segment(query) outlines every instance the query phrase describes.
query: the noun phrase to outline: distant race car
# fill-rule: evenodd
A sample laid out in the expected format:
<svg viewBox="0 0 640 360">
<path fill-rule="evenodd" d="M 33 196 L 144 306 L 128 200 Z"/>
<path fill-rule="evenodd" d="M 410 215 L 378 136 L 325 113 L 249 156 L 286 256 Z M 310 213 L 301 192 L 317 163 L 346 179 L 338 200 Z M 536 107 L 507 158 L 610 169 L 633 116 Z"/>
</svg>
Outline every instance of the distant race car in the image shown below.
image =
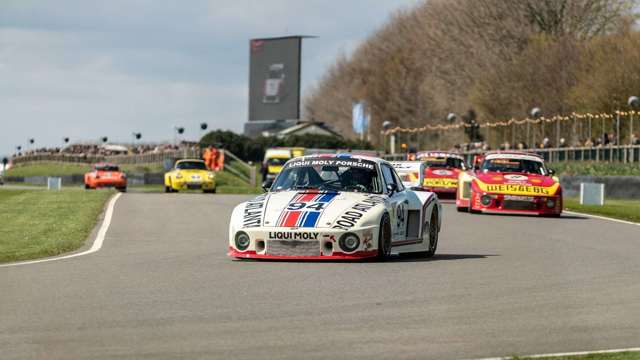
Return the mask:
<svg viewBox="0 0 640 360">
<path fill-rule="evenodd" d="M 184 190 L 201 190 L 206 193 L 216 193 L 216 178 L 215 173 L 209 170 L 203 160 L 193 159 L 184 159 L 176 162 L 173 169 L 164 175 L 165 192 L 169 193 Z"/>
<path fill-rule="evenodd" d="M 416 159 L 425 163 L 424 176 L 422 182 L 422 186 L 425 190 L 435 192 L 440 199 L 455 199 L 458 186 L 458 180 L 460 173 L 466 170 L 464 159 L 461 155 L 455 153 L 443 152 L 435 152 L 430 151 L 426 152 L 420 152 L 416 154 Z"/>
<path fill-rule="evenodd" d="M 391 164 L 400 178 L 404 186 L 409 189 L 416 190 L 422 190 L 422 185 L 424 177 L 425 165 L 422 161 L 395 161 L 390 163 Z"/>
<path fill-rule="evenodd" d="M 562 189 L 558 180 L 554 175 L 554 171 L 547 169 L 541 157 L 533 153 L 515 152 L 489 152 L 483 157 L 480 166 L 467 172 L 461 173 L 456 200 L 456 205 L 459 211 L 494 213 L 532 214 L 538 215 L 559 216 L 563 208 Z"/>
<path fill-rule="evenodd" d="M 115 188 L 120 191 L 125 192 L 127 188 L 127 178 L 125 173 L 121 171 L 117 165 L 105 163 L 99 163 L 94 165 L 92 171 L 85 174 L 84 179 L 85 189 L 111 188 Z"/>
<path fill-rule="evenodd" d="M 395 253 L 416 253 L 430 257 L 436 252 L 441 224 L 442 209 L 437 198 L 433 193 L 407 190 L 389 162 L 377 158 L 347 154 L 325 154 L 299 157 L 288 161 L 268 192 L 237 206 L 232 214 L 229 230 L 229 256 L 237 258 L 326 260 L 375 258 L 384 259 Z"/>
</svg>

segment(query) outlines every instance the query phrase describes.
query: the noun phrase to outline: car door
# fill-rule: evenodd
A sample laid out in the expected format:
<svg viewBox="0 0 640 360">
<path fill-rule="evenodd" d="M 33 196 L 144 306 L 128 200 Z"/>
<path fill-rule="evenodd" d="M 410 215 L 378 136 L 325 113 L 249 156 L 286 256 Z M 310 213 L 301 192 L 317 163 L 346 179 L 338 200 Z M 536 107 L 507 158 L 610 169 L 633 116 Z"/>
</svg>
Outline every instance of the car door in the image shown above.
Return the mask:
<svg viewBox="0 0 640 360">
<path fill-rule="evenodd" d="M 408 199 L 404 187 L 402 183 L 391 166 L 384 164 L 382 166 L 382 171 L 385 184 L 385 190 L 389 196 L 390 210 L 389 209 L 392 232 L 392 242 L 396 242 L 405 240 L 406 236 L 408 208 Z M 388 190 L 387 185 L 392 184 L 395 186 L 396 190 L 392 192 Z"/>
</svg>

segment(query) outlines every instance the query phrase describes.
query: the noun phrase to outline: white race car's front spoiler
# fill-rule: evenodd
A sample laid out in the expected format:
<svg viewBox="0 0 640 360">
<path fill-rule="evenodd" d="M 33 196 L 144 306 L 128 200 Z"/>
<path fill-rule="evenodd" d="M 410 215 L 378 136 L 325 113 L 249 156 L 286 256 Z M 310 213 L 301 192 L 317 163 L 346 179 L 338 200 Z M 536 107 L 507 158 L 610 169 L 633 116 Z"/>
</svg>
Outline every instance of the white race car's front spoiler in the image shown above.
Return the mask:
<svg viewBox="0 0 640 360">
<path fill-rule="evenodd" d="M 370 226 L 351 229 L 347 231 L 339 229 L 323 228 L 292 228 L 274 227 L 246 228 L 238 230 L 235 234 L 230 234 L 229 256 L 239 258 L 262 259 L 284 259 L 325 260 L 350 260 L 368 258 L 377 256 L 378 226 Z M 345 250 L 340 240 L 346 234 L 355 234 L 360 241 L 356 249 L 351 251 Z M 235 237 L 238 232 L 245 232 L 251 240 L 249 246 L 244 250 L 240 250 L 235 242 Z"/>
</svg>

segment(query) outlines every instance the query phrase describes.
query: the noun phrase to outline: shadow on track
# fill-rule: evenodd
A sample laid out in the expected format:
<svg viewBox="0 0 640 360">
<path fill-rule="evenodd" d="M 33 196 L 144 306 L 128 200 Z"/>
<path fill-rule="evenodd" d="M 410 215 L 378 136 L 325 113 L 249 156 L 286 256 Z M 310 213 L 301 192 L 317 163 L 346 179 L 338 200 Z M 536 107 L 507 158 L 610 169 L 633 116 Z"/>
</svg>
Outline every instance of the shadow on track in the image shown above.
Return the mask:
<svg viewBox="0 0 640 360">
<path fill-rule="evenodd" d="M 464 260 L 481 259 L 485 259 L 491 257 L 500 256 L 496 254 L 438 254 L 436 253 L 433 257 L 429 258 L 422 257 L 418 255 L 410 254 L 395 256 L 385 261 L 388 262 L 422 262 L 445 261 Z"/>
<path fill-rule="evenodd" d="M 568 215 L 563 213 L 560 217 L 556 216 L 535 215 L 531 214 L 501 213 L 483 213 L 479 214 L 466 214 L 472 216 L 476 216 L 481 217 L 483 216 L 508 217 L 529 218 L 534 219 L 547 219 L 551 220 L 556 219 L 579 220 L 588 220 L 589 218 L 585 216 L 573 215 Z"/>
<path fill-rule="evenodd" d="M 495 254 L 437 254 L 429 259 L 419 255 L 407 254 L 405 255 L 395 255 L 383 261 L 379 261 L 375 259 L 340 260 L 310 260 L 288 259 L 231 259 L 235 262 L 243 262 L 286 263 L 311 263 L 315 264 L 322 263 L 337 263 L 341 264 L 352 263 L 391 263 L 414 262 L 424 262 L 447 261 L 461 260 L 484 259 L 491 257 L 500 256 Z"/>
</svg>

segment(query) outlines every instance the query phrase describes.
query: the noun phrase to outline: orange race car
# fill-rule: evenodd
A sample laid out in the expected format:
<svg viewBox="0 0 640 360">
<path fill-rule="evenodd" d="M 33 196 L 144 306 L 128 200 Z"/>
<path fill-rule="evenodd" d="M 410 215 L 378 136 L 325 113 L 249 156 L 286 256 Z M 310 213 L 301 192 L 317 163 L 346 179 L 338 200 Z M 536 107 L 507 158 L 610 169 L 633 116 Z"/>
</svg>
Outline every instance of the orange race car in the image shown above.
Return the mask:
<svg viewBox="0 0 640 360">
<path fill-rule="evenodd" d="M 115 188 L 120 191 L 125 192 L 127 188 L 127 178 L 125 173 L 121 171 L 117 165 L 102 163 L 94 164 L 93 170 L 84 176 L 85 189 L 110 188 Z"/>
</svg>

